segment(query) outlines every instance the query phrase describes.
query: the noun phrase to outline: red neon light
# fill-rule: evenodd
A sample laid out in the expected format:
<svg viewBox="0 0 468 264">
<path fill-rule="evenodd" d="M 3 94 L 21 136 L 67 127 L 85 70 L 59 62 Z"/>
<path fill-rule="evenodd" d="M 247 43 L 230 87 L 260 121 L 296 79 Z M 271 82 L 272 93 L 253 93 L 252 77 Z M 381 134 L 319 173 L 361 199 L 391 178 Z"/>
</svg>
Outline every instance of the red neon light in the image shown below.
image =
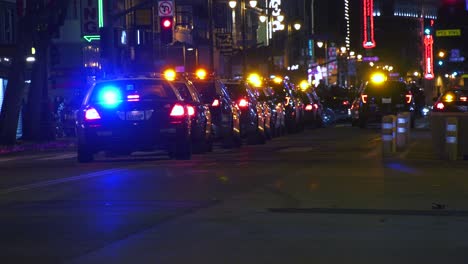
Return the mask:
<svg viewBox="0 0 468 264">
<path fill-rule="evenodd" d="M 429 79 L 429 80 L 434 78 L 433 65 L 433 39 L 432 35 L 425 35 L 424 39 L 425 55 L 425 71 L 424 75 L 425 79 Z"/>
<path fill-rule="evenodd" d="M 376 45 L 374 38 L 374 27 L 373 6 L 373 0 L 364 0 L 363 6 L 364 8 L 363 12 L 364 16 L 364 34 L 363 47 L 366 49 L 370 49 L 375 47 Z"/>
</svg>

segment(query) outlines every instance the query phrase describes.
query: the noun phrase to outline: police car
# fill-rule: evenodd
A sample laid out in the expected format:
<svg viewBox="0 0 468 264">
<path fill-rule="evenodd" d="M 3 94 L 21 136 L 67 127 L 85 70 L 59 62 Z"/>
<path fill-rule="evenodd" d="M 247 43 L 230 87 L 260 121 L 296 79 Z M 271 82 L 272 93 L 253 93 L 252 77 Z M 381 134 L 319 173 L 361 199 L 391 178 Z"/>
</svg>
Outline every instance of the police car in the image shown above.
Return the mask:
<svg viewBox="0 0 468 264">
<path fill-rule="evenodd" d="M 191 129 L 191 116 L 195 114 L 193 107 L 184 100 L 175 86 L 162 75 L 158 76 L 121 78 L 99 81 L 90 88 L 78 112 L 76 125 L 77 137 L 77 157 L 79 162 L 93 162 L 94 154 L 100 151 L 110 151 L 129 155 L 133 151 L 162 149 L 167 151 L 170 157 L 177 159 L 190 159 L 192 152 Z"/>
</svg>

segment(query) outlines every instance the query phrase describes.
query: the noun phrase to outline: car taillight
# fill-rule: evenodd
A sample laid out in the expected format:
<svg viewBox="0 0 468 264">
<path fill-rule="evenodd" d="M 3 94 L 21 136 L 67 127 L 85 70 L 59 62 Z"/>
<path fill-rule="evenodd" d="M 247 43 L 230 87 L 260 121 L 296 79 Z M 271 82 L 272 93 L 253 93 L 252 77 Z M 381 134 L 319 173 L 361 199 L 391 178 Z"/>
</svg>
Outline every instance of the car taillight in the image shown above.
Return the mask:
<svg viewBox="0 0 468 264">
<path fill-rule="evenodd" d="M 443 110 L 445 107 L 443 103 L 441 102 L 440 102 L 436 104 L 436 109 L 441 110 Z"/>
<path fill-rule="evenodd" d="M 412 97 L 412 95 L 411 94 L 407 94 L 405 95 L 406 101 L 407 104 L 411 103 Z"/>
<path fill-rule="evenodd" d="M 319 105 L 315 103 L 314 102 L 313 107 L 314 109 L 318 109 L 319 107 Z"/>
<path fill-rule="evenodd" d="M 367 103 L 368 96 L 369 95 L 363 94 L 361 95 L 361 99 L 363 103 Z"/>
<path fill-rule="evenodd" d="M 85 119 L 88 120 L 97 120 L 101 119 L 101 118 L 99 114 L 95 108 L 90 108 L 85 111 Z"/>
<path fill-rule="evenodd" d="M 461 98 L 460 96 L 460 101 L 467 102 L 467 97 L 466 96 L 462 96 Z"/>
<path fill-rule="evenodd" d="M 190 106 L 187 106 L 188 111 L 188 115 L 190 116 L 194 116 L 195 114 L 195 109 L 194 107 L 189 105 Z"/>
<path fill-rule="evenodd" d="M 246 99 L 242 99 L 240 100 L 238 105 L 240 106 L 238 107 L 247 107 L 248 105 L 248 101 Z"/>
<path fill-rule="evenodd" d="M 185 111 L 184 106 L 183 106 L 179 104 L 175 104 L 172 109 L 170 115 L 170 116 L 175 117 L 180 117 L 185 115 Z"/>
<path fill-rule="evenodd" d="M 213 103 L 212 101 L 212 106 L 215 107 L 219 106 L 220 103 L 218 99 L 214 99 Z"/>
<path fill-rule="evenodd" d="M 348 100 L 346 100 L 342 102 L 343 103 L 341 104 L 346 106 L 350 104 Z"/>
<path fill-rule="evenodd" d="M 314 107 L 310 104 L 308 104 L 305 108 L 306 111 L 311 111 L 313 108 Z"/>
</svg>

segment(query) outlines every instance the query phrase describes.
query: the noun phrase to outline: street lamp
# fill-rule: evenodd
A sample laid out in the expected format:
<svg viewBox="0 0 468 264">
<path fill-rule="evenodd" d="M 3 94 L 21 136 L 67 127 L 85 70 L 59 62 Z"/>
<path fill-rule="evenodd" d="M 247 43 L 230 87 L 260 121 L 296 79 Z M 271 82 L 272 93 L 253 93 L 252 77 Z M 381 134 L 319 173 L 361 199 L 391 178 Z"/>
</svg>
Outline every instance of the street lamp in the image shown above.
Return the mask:
<svg viewBox="0 0 468 264">
<path fill-rule="evenodd" d="M 293 27 L 295 31 L 299 31 L 301 28 L 301 23 L 297 22 L 293 23 L 295 24 L 288 24 L 287 27 L 287 37 L 286 41 L 285 58 L 285 64 L 289 67 L 291 63 L 291 46 L 290 42 L 292 41 Z"/>
<path fill-rule="evenodd" d="M 262 23 L 266 22 L 267 18 L 267 16 L 265 15 L 260 15 L 259 18 L 260 22 Z"/>
<path fill-rule="evenodd" d="M 320 48 L 324 47 L 325 51 L 325 62 L 326 74 L 325 83 L 328 87 L 328 79 L 329 75 L 328 70 L 328 46 L 327 41 L 323 42 L 324 41 L 318 41 L 317 44 L 318 47 Z"/>
<path fill-rule="evenodd" d="M 257 1 L 256 0 L 253 0 L 249 1 L 250 6 L 253 8 L 255 8 L 257 5 Z"/>
<path fill-rule="evenodd" d="M 235 9 L 237 5 L 237 1 L 229 1 L 229 4 L 230 8 Z"/>
</svg>

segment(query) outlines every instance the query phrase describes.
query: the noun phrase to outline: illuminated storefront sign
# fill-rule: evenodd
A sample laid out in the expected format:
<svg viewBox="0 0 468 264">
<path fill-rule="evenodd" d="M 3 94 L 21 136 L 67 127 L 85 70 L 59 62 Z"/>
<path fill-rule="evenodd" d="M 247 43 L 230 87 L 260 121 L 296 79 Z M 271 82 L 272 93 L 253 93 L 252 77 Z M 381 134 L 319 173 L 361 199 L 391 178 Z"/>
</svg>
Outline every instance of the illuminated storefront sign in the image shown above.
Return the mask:
<svg viewBox="0 0 468 264">
<path fill-rule="evenodd" d="M 434 78 L 433 65 L 433 39 L 432 35 L 425 35 L 424 39 L 425 55 L 425 65 L 424 69 L 425 71 L 424 75 L 425 79 L 429 79 L 430 80 Z"/>
<path fill-rule="evenodd" d="M 285 25 L 282 23 L 284 19 L 284 15 L 281 14 L 281 0 L 271 0 L 269 3 L 269 8 L 271 11 L 272 21 L 270 25 L 272 33 L 273 32 L 280 31 L 285 29 Z"/>
<path fill-rule="evenodd" d="M 89 42 L 100 39 L 99 28 L 103 27 L 104 23 L 103 12 L 103 0 L 82 0 L 81 4 L 82 8 L 82 26 L 81 24 L 83 38 Z"/>
<path fill-rule="evenodd" d="M 374 27 L 373 6 L 373 0 L 364 0 L 363 6 L 364 10 L 363 15 L 364 13 L 364 32 L 363 37 L 364 35 L 363 47 L 367 49 L 375 48 L 376 44 L 374 38 Z"/>
</svg>

